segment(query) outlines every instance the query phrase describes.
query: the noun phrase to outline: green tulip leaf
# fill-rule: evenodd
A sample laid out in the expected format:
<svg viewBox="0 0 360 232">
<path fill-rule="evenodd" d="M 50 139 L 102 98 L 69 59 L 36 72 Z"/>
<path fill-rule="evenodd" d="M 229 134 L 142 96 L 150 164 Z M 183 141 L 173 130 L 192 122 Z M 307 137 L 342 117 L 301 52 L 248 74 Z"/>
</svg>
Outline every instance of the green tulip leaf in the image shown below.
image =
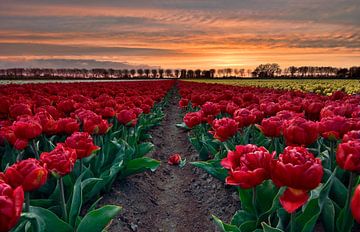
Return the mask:
<svg viewBox="0 0 360 232">
<path fill-rule="evenodd" d="M 92 211 L 86 214 L 78 226 L 77 231 L 78 232 L 99 232 L 103 231 L 106 227 L 117 214 L 121 211 L 121 207 L 113 205 L 107 205 Z"/>
</svg>

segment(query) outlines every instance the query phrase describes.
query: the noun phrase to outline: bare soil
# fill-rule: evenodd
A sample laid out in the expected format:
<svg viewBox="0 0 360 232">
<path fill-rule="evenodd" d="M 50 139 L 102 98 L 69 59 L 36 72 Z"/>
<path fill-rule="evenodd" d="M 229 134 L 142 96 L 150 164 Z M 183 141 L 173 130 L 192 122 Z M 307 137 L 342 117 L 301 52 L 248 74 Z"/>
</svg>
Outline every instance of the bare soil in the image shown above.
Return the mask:
<svg viewBox="0 0 360 232">
<path fill-rule="evenodd" d="M 240 207 L 240 203 L 236 192 L 234 189 L 227 187 L 220 181 L 211 177 L 202 170 L 195 167 L 188 163 L 183 168 L 168 165 L 167 160 L 169 156 L 175 153 L 180 153 L 182 157 L 187 159 L 188 162 L 198 160 L 198 155 L 188 140 L 187 133 L 181 129 L 176 127 L 176 123 L 182 122 L 181 110 L 178 106 L 179 97 L 177 93 L 171 96 L 169 104 L 165 111 L 165 117 L 160 126 L 156 127 L 150 132 L 153 137 L 152 141 L 157 148 L 149 156 L 161 161 L 160 167 L 154 172 L 147 172 L 135 175 L 123 180 L 119 180 L 114 183 L 112 190 L 109 194 L 105 195 L 101 204 L 115 204 L 123 207 L 122 211 L 109 227 L 109 231 L 138 231 L 150 232 L 154 231 L 179 232 L 188 232 L 219 231 L 213 221 L 211 215 L 215 215 L 228 223 L 232 216 Z"/>
</svg>

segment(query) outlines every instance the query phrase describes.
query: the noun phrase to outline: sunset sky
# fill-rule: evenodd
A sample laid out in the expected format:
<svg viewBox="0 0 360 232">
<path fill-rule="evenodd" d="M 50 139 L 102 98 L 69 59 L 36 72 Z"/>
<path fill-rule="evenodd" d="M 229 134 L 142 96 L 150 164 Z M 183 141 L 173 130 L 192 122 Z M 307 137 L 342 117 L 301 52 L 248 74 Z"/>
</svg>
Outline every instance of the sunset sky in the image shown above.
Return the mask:
<svg viewBox="0 0 360 232">
<path fill-rule="evenodd" d="M 0 68 L 20 66 L 25 67 L 80 67 L 84 68 L 101 67 L 125 68 L 148 66 L 156 66 L 164 68 L 252 68 L 262 63 L 278 63 L 283 67 L 291 65 L 309 65 L 346 67 L 360 65 L 360 0 L 191 0 L 109 0 L 105 1 L 83 0 L 0 0 Z"/>
</svg>

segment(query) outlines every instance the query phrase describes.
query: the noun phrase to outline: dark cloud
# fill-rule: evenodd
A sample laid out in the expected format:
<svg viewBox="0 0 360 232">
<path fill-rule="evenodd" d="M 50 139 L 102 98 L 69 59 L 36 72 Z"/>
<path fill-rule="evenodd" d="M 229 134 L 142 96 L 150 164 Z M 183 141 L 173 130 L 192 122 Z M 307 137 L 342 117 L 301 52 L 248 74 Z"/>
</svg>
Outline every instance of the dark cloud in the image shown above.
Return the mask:
<svg viewBox="0 0 360 232">
<path fill-rule="evenodd" d="M 136 65 L 123 62 L 101 61 L 89 59 L 36 59 L 32 60 L 18 59 L 20 60 L 4 61 L 0 61 L 0 68 L 9 68 L 13 67 L 24 68 L 52 68 L 56 69 L 63 68 L 74 68 L 85 69 L 100 68 L 111 69 L 109 68 L 116 69 L 126 69 L 149 68 L 157 68 L 159 67 L 144 65 Z"/>
<path fill-rule="evenodd" d="M 133 47 L 134 48 L 124 47 L 118 47 L 86 46 L 78 46 L 62 45 L 46 44 L 24 43 L 0 43 L 1 56 L 47 56 L 51 55 L 55 56 L 64 55 L 72 56 L 87 55 L 101 55 L 103 56 L 108 55 L 131 56 L 159 56 L 164 55 L 175 54 L 175 51 L 166 49 L 139 48 Z"/>
</svg>

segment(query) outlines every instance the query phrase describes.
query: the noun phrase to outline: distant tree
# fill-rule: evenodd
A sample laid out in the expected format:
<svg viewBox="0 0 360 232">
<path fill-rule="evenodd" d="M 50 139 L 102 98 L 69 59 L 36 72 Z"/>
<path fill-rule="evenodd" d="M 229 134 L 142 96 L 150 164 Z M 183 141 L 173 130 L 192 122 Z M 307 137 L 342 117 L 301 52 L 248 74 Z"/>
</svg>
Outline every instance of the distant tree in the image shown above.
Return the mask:
<svg viewBox="0 0 360 232">
<path fill-rule="evenodd" d="M 201 70 L 200 69 L 196 69 L 194 73 L 195 73 L 195 78 L 201 78 Z"/>
<path fill-rule="evenodd" d="M 187 71 L 185 70 L 187 69 L 181 69 L 180 74 L 180 78 L 186 78 Z"/>
<path fill-rule="evenodd" d="M 194 71 L 192 70 L 187 70 L 186 78 L 190 78 L 190 79 L 194 78 Z"/>
<path fill-rule="evenodd" d="M 150 73 L 150 69 L 144 69 L 144 72 L 146 76 L 146 78 L 149 78 Z"/>
<path fill-rule="evenodd" d="M 132 69 L 130 70 L 131 78 L 135 78 L 134 77 L 136 73 L 136 70 L 134 69 Z"/>
<path fill-rule="evenodd" d="M 291 66 L 288 68 L 292 78 L 294 78 L 295 73 L 298 71 L 298 68 L 294 66 Z"/>
<path fill-rule="evenodd" d="M 165 69 L 159 69 L 158 72 L 161 79 L 163 78 L 164 70 Z"/>
<path fill-rule="evenodd" d="M 349 71 L 349 78 L 355 79 L 356 78 L 360 78 L 360 66 L 354 66 L 350 68 Z"/>
<path fill-rule="evenodd" d="M 129 76 L 129 70 L 128 69 L 124 69 L 122 70 L 123 76 L 124 78 L 128 78 Z"/>
<path fill-rule="evenodd" d="M 157 78 L 158 69 L 157 71 L 157 69 L 153 69 L 151 70 L 152 76 L 153 78 Z"/>
<path fill-rule="evenodd" d="M 175 70 L 174 71 L 175 78 L 179 78 L 180 71 L 177 69 Z"/>
<path fill-rule="evenodd" d="M 209 70 L 210 74 L 210 78 L 214 78 L 215 76 L 216 70 L 215 69 L 211 69 Z"/>
<path fill-rule="evenodd" d="M 244 77 L 245 73 L 245 69 L 243 68 L 242 68 L 238 70 L 238 72 L 240 76 L 240 77 Z"/>
<path fill-rule="evenodd" d="M 172 77 L 173 71 L 170 69 L 166 69 L 165 72 L 166 77 L 168 78 Z"/>
<path fill-rule="evenodd" d="M 138 78 L 139 76 L 141 78 L 143 76 L 144 72 L 144 70 L 142 69 L 137 69 Z"/>
</svg>

